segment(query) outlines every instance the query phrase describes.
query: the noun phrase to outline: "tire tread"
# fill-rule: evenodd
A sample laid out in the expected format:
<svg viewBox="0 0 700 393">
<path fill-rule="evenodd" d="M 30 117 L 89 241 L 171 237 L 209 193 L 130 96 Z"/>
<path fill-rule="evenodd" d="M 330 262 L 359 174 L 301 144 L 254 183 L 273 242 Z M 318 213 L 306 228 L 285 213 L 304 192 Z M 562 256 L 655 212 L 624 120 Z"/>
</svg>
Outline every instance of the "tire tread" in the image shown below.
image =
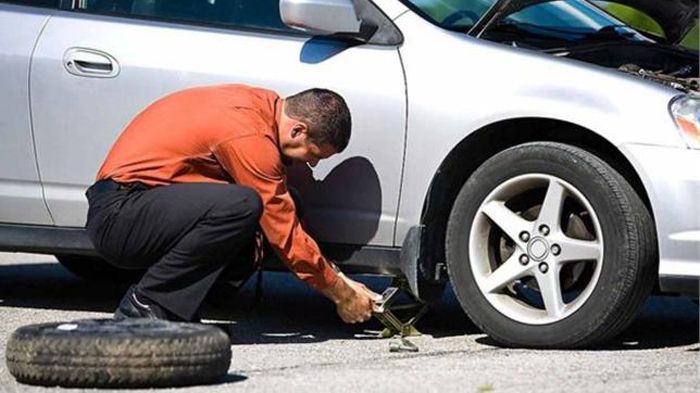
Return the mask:
<svg viewBox="0 0 700 393">
<path fill-rule="evenodd" d="M 115 337 L 108 334 L 43 334 L 42 329 L 55 324 L 41 324 L 21 327 L 11 335 L 6 348 L 6 363 L 11 374 L 20 382 L 36 385 L 75 387 L 128 387 L 177 386 L 211 382 L 224 376 L 228 369 L 231 357 L 230 344 L 227 336 L 219 329 L 212 327 L 203 328 L 192 331 L 180 331 L 176 328 L 172 331 L 162 332 L 162 337 L 137 334 Z"/>
</svg>

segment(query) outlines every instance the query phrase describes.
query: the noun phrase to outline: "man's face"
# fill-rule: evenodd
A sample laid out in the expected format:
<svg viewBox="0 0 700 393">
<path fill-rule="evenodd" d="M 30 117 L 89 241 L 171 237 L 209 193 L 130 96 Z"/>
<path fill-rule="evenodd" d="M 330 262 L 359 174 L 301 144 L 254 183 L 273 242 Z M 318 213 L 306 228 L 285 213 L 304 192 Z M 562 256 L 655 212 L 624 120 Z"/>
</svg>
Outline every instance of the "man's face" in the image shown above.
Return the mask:
<svg viewBox="0 0 700 393">
<path fill-rule="evenodd" d="M 307 128 L 305 126 L 290 130 L 288 143 L 285 143 L 282 147 L 282 152 L 285 157 L 289 159 L 306 163 L 311 167 L 315 167 L 320 160 L 328 158 L 336 153 L 336 149 L 331 145 L 326 143 L 322 144 L 318 144 L 309 138 Z"/>
<path fill-rule="evenodd" d="M 335 149 L 331 145 L 327 144 L 319 145 L 310 141 L 306 141 L 305 143 L 297 147 L 289 148 L 283 152 L 285 156 L 293 160 L 307 163 L 310 167 L 315 167 L 321 159 L 324 159 L 329 157 L 336 153 Z"/>
</svg>

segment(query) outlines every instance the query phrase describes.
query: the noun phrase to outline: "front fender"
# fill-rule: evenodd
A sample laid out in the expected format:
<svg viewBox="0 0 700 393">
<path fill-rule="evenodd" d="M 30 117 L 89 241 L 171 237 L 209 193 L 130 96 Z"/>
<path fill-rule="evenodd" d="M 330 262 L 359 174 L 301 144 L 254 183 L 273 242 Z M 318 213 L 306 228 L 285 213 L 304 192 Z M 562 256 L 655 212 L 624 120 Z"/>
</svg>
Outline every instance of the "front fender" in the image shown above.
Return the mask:
<svg viewBox="0 0 700 393">
<path fill-rule="evenodd" d="M 562 121 L 590 130 L 615 146 L 631 143 L 675 147 L 685 146 L 668 112 L 668 103 L 677 94 L 675 90 L 611 70 L 577 61 L 485 41 L 443 30 L 426 22 L 411 11 L 395 20 L 406 38 L 400 51 L 405 71 L 408 95 L 408 131 L 400 205 L 394 243 L 401 244 L 411 227 L 420 224 L 420 213 L 431 182 L 448 153 L 470 134 L 491 124 L 509 119 L 524 118 L 541 118 Z"/>
</svg>

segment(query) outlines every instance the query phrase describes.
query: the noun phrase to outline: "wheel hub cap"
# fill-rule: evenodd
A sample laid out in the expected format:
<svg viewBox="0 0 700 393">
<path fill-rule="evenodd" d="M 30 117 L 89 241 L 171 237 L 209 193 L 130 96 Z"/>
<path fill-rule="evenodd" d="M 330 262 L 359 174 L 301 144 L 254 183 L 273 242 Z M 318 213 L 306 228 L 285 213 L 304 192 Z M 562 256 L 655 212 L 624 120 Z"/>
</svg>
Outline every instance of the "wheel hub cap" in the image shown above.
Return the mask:
<svg viewBox="0 0 700 393">
<path fill-rule="evenodd" d="M 537 261 L 541 261 L 545 259 L 549 252 L 549 246 L 548 242 L 544 239 L 539 237 L 533 239 L 528 246 L 528 254 L 530 258 Z"/>
</svg>

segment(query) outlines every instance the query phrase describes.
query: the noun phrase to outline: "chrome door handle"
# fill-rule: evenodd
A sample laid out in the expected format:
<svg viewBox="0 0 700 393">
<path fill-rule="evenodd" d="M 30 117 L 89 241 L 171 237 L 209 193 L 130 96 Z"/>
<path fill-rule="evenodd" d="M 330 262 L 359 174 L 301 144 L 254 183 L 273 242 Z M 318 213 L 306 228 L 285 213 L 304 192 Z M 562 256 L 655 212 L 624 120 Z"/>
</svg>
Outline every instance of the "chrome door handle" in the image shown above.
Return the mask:
<svg viewBox="0 0 700 393">
<path fill-rule="evenodd" d="M 116 77 L 120 71 L 118 62 L 110 55 L 104 52 L 92 49 L 82 48 L 70 48 L 65 52 L 63 62 L 65 69 L 70 73 L 74 75 L 87 77 L 110 78 Z"/>
</svg>

